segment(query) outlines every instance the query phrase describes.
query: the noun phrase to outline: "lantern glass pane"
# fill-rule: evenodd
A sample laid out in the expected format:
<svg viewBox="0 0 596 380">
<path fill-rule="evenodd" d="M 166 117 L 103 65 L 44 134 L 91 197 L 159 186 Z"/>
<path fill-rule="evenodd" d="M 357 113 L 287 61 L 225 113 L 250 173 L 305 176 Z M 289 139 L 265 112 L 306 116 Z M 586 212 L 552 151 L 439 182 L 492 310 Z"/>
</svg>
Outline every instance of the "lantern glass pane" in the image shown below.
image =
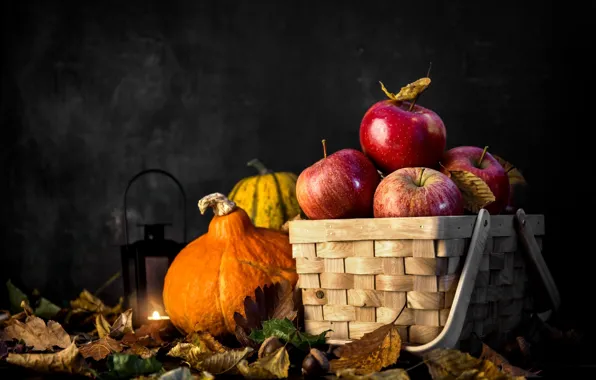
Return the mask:
<svg viewBox="0 0 596 380">
<path fill-rule="evenodd" d="M 145 257 L 146 278 L 147 290 L 147 312 L 151 314 L 155 311 L 159 312 L 162 316 L 166 314 L 163 305 L 162 296 L 165 276 L 169 266 L 169 262 L 167 257 Z"/>
</svg>

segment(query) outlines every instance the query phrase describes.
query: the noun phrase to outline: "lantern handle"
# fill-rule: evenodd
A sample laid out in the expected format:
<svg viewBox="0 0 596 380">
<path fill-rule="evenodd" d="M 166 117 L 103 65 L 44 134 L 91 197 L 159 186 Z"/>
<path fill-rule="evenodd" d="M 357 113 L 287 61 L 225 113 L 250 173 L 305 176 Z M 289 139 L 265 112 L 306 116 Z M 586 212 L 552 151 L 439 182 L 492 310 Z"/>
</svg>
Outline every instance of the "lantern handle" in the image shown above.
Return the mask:
<svg viewBox="0 0 596 380">
<path fill-rule="evenodd" d="M 183 220 L 184 224 L 183 235 L 183 242 L 186 243 L 187 233 L 187 226 L 186 203 L 186 195 L 184 190 L 181 184 L 173 175 L 166 171 L 161 169 L 147 169 L 138 173 L 133 177 L 129 181 L 124 194 L 124 221 L 125 243 L 127 247 L 129 244 L 128 228 L 127 207 L 127 195 L 130 188 L 134 181 L 140 177 L 146 174 L 151 173 L 155 173 L 162 174 L 168 177 L 173 180 L 179 189 L 181 194 L 183 198 Z"/>
</svg>

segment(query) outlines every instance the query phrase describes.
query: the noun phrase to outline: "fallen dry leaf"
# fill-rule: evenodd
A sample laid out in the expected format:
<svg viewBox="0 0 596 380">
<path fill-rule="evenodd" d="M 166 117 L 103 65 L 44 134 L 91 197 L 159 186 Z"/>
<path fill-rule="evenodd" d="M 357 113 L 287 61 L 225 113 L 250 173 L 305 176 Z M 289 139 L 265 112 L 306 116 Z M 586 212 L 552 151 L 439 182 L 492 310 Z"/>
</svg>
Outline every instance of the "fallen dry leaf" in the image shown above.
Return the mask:
<svg viewBox="0 0 596 380">
<path fill-rule="evenodd" d="M 80 346 L 79 350 L 81 354 L 84 358 L 92 358 L 97 361 L 104 359 L 112 353 L 117 352 L 121 352 L 123 348 L 119 342 L 108 336 L 104 336 L 97 340 Z"/>
<path fill-rule="evenodd" d="M 250 364 L 245 360 L 243 360 L 237 365 L 238 370 L 245 378 L 252 379 L 276 379 L 287 378 L 290 365 L 289 355 L 285 347 L 281 347 L 267 356 L 261 358 Z"/>
<path fill-rule="evenodd" d="M 304 220 L 301 214 L 300 213 L 295 216 L 291 218 L 282 225 L 280 230 L 285 233 L 289 233 L 289 225 L 291 221 L 302 220 Z"/>
<path fill-rule="evenodd" d="M 95 324 L 97 332 L 99 337 L 102 338 L 109 335 L 111 330 L 111 327 L 109 323 L 102 314 L 97 314 L 96 316 L 96 320 Z"/>
<path fill-rule="evenodd" d="M 502 380 L 522 380 L 526 377 L 520 376 L 513 376 L 502 372 L 490 361 L 476 358 L 467 353 L 464 353 L 456 349 L 435 349 L 424 355 L 424 360 L 429 370 L 430 375 L 434 379 L 450 380 L 469 379 Z"/>
<path fill-rule="evenodd" d="M 38 353 L 16 354 L 10 353 L 6 359 L 6 362 L 40 372 L 49 373 L 66 373 L 92 377 L 92 373 L 80 353 L 74 341 L 62 351 L 55 353 Z"/>
<path fill-rule="evenodd" d="M 156 355 L 159 350 L 160 347 L 157 347 L 149 348 L 140 344 L 134 343 L 124 352 L 127 354 L 132 354 L 137 355 L 144 359 L 148 359 Z"/>
<path fill-rule="evenodd" d="M 113 307 L 109 307 L 104 304 L 100 299 L 85 289 L 80 293 L 78 298 L 70 302 L 71 307 L 73 312 L 77 313 L 84 312 L 96 313 L 100 313 L 104 315 L 116 314 L 122 311 L 122 306 L 123 300 L 121 297 L 119 304 Z"/>
<path fill-rule="evenodd" d="M 382 379 L 403 380 L 411 380 L 406 370 L 400 368 L 398 369 L 392 369 L 380 372 L 376 372 L 364 375 L 360 375 L 356 374 L 354 370 L 349 369 L 347 370 L 343 370 L 336 374 L 337 378 L 342 378 L 350 380 L 378 380 Z"/>
<path fill-rule="evenodd" d="M 344 370 L 353 370 L 355 374 L 363 375 L 378 372 L 382 369 L 395 363 L 399 357 L 401 348 L 401 339 L 396 325 L 393 322 L 382 326 L 371 332 L 366 334 L 360 340 L 355 340 L 340 347 L 335 351 L 339 359 L 334 359 L 330 361 L 330 369 L 334 373 Z"/>
<path fill-rule="evenodd" d="M 14 323 L 6 327 L 2 333 L 2 339 L 6 341 L 14 339 L 19 340 L 23 340 L 27 346 L 33 347 L 33 350 L 40 351 L 52 350 L 54 346 L 65 348 L 71 344 L 71 338 L 62 327 L 59 323 L 51 320 L 47 324 L 40 318 L 32 315 L 27 317 L 25 323 L 15 319 Z"/>
<path fill-rule="evenodd" d="M 524 177 L 517 167 L 505 160 L 499 156 L 492 154 L 492 155 L 501 165 L 507 174 L 509 179 L 510 185 L 519 184 L 527 184 L 527 183 Z"/>
<path fill-rule="evenodd" d="M 125 334 L 134 332 L 132 324 L 132 315 L 133 309 L 129 309 L 122 313 L 121 313 L 111 327 L 110 331 L 109 336 L 115 339 L 121 339 Z"/>
<path fill-rule="evenodd" d="M 512 376 L 531 377 L 536 377 L 539 373 L 528 371 L 518 367 L 512 365 L 505 357 L 498 353 L 489 346 L 483 342 L 482 347 L 482 351 L 479 357 L 480 360 L 487 360 L 491 362 L 501 371 Z"/>
<path fill-rule="evenodd" d="M 200 348 L 204 352 L 219 353 L 224 352 L 229 350 L 229 348 L 225 347 L 218 341 L 208 332 L 200 331 L 196 331 L 186 336 L 185 341 L 191 343 Z"/>
<path fill-rule="evenodd" d="M 300 293 L 298 289 L 293 288 L 288 281 L 284 281 L 270 285 L 266 285 L 262 288 L 256 287 L 254 297 L 245 297 L 244 302 L 244 315 L 238 312 L 234 313 L 234 319 L 236 323 L 235 335 L 238 341 L 245 346 L 256 348 L 259 345 L 249 338 L 250 332 L 253 330 L 262 328 L 262 322 L 273 319 L 286 319 L 293 321 L 297 318 Z"/>
<path fill-rule="evenodd" d="M 464 202 L 464 207 L 469 211 L 476 213 L 489 204 L 495 201 L 495 197 L 490 188 L 481 178 L 468 171 L 449 171 L 448 175 L 458 187 L 462 195 Z"/>
<path fill-rule="evenodd" d="M 239 362 L 247 357 L 250 353 L 254 351 L 251 347 L 245 347 L 242 349 L 235 349 L 217 353 L 209 352 L 202 352 L 202 349 L 190 343 L 179 343 L 169 351 L 166 355 L 180 358 L 189 363 L 190 366 L 200 371 L 206 371 L 214 375 L 221 374 L 225 372 L 232 373 L 236 372 L 234 369 Z"/>
<path fill-rule="evenodd" d="M 399 94 L 394 94 L 388 91 L 382 82 L 380 82 L 382 90 L 390 99 L 397 101 L 407 101 L 415 99 L 427 89 L 431 82 L 430 78 L 425 77 L 417 80 L 401 88 Z"/>
</svg>

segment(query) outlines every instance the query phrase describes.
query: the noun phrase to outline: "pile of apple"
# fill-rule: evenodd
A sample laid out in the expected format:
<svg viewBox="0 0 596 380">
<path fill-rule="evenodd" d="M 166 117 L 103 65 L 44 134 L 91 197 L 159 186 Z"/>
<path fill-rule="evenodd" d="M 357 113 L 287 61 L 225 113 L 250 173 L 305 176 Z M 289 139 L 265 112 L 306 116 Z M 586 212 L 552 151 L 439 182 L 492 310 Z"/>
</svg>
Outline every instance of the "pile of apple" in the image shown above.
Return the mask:
<svg viewBox="0 0 596 380">
<path fill-rule="evenodd" d="M 364 114 L 360 127 L 360 143 L 362 150 L 343 149 L 327 156 L 326 145 L 323 139 L 323 158 L 305 169 L 299 175 L 296 186 L 297 199 L 305 215 L 310 219 L 325 219 L 443 216 L 473 214 L 484 208 L 492 214 L 511 213 L 519 207 L 513 194 L 520 185 L 526 185 L 523 177 L 511 164 L 499 157 L 488 152 L 487 147 L 459 146 L 446 151 L 446 128 L 440 116 L 430 109 L 416 104 L 417 99 L 430 83 L 430 78 L 423 78 L 402 88 L 398 94 L 391 94 L 381 83 L 382 89 L 389 98 L 373 104 Z"/>
</svg>

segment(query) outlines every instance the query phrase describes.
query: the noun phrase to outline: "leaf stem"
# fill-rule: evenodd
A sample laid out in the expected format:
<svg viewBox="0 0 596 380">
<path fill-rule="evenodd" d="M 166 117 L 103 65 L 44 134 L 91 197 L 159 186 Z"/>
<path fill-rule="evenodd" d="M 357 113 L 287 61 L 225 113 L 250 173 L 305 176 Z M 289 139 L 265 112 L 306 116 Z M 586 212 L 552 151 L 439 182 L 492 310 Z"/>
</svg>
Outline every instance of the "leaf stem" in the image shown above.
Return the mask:
<svg viewBox="0 0 596 380">
<path fill-rule="evenodd" d="M 481 156 L 478 163 L 478 167 L 480 167 L 485 156 L 488 148 L 489 148 L 489 146 L 485 146 Z"/>
<path fill-rule="evenodd" d="M 324 158 L 327 158 L 327 154 L 326 141 L 324 138 L 322 141 L 323 150 Z"/>
</svg>

